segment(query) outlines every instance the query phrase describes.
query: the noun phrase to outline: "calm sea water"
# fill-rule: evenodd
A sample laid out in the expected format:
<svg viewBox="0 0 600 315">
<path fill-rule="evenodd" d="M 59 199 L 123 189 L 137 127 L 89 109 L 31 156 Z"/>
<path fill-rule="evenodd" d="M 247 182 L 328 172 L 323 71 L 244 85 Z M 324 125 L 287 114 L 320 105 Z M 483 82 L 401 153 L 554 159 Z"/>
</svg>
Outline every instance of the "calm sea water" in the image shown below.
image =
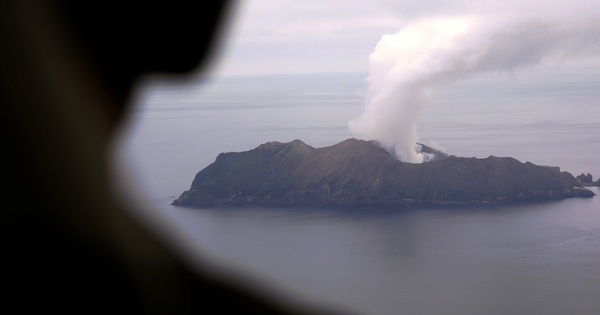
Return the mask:
<svg viewBox="0 0 600 315">
<path fill-rule="evenodd" d="M 331 145 L 353 136 L 347 130 L 347 122 L 362 113 L 366 91 L 365 74 L 342 74 L 254 76 L 194 80 L 178 85 L 167 82 L 150 82 L 141 86 L 134 101 L 136 107 L 117 144 L 115 153 L 116 179 L 125 197 L 139 208 L 138 215 L 148 218 L 173 245 L 198 261 L 220 267 L 225 274 L 244 279 L 249 286 L 290 297 L 295 301 L 327 305 L 357 314 L 600 314 L 600 196 L 532 205 L 463 209 L 307 209 L 254 208 L 240 209 L 193 209 L 172 207 L 169 202 L 189 187 L 195 174 L 215 160 L 218 153 L 249 150 L 265 142 L 299 139 L 315 147 Z M 436 145 L 449 153 L 461 156 L 512 156 L 524 162 L 557 166 L 576 175 L 590 172 L 596 179 L 600 174 L 600 70 L 575 66 L 503 75 L 479 75 L 451 86 L 419 120 L 419 134 L 423 143 Z"/>
</svg>

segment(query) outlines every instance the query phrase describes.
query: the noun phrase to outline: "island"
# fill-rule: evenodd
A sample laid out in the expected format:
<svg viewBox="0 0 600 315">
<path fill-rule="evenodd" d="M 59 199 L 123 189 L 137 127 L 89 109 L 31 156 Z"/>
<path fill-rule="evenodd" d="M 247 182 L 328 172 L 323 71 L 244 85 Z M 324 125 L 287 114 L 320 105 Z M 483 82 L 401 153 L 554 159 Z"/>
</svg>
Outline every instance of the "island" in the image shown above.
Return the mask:
<svg viewBox="0 0 600 315">
<path fill-rule="evenodd" d="M 583 174 L 578 175 L 576 178 L 582 186 L 587 187 L 592 187 L 597 186 L 595 187 L 600 187 L 600 179 L 593 181 L 593 178 L 591 174 L 589 173 L 586 175 L 582 173 Z"/>
<path fill-rule="evenodd" d="M 351 138 L 331 146 L 315 148 L 299 140 L 288 142 L 267 142 L 249 151 L 220 153 L 214 162 L 196 174 L 190 188 L 171 203 L 176 206 L 198 207 L 241 206 L 343 206 L 458 205 L 473 205 L 556 200 L 575 197 L 591 197 L 595 195 L 591 190 L 585 188 L 577 178 L 555 166 L 542 166 L 508 157 L 467 158 L 454 156 L 421 144 L 421 151 L 427 158 L 427 162 L 417 164 L 402 162 L 376 142 Z"/>
</svg>

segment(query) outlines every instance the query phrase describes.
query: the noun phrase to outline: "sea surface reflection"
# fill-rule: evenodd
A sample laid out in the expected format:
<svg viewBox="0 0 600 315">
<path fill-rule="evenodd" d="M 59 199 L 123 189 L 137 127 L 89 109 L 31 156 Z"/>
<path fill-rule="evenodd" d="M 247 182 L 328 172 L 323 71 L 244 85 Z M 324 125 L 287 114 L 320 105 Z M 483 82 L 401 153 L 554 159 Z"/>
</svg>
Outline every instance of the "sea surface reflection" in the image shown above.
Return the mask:
<svg viewBox="0 0 600 315">
<path fill-rule="evenodd" d="M 266 284 L 302 300 L 322 303 L 360 314 L 590 314 L 600 310 L 600 301 L 597 297 L 600 287 L 600 202 L 595 198 L 573 199 L 543 204 L 460 209 L 323 209 L 277 208 L 203 209 L 181 208 L 170 209 L 174 217 L 215 264 L 241 272 L 261 285 Z"/>
</svg>

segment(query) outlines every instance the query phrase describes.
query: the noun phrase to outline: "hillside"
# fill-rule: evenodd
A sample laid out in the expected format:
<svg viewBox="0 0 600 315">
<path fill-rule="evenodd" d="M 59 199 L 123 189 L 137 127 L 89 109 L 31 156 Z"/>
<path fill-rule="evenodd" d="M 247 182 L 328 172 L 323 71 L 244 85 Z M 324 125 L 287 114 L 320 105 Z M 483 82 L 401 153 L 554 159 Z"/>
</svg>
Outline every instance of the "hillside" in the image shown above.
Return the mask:
<svg viewBox="0 0 600 315">
<path fill-rule="evenodd" d="M 348 139 L 337 144 L 321 148 L 314 148 L 297 139 L 289 143 L 271 142 L 263 144 L 252 150 L 219 154 L 214 163 L 197 173 L 189 190 L 184 192 L 174 201 L 174 205 L 199 207 L 256 205 L 265 206 L 279 206 L 302 205 L 314 206 L 329 205 L 385 205 L 422 204 L 494 204 L 498 203 L 555 200 L 573 197 L 590 197 L 594 195 L 590 190 L 584 188 L 572 174 L 560 171 L 558 167 L 539 166 L 529 162 L 524 163 L 509 157 L 468 158 L 452 156 L 422 145 L 422 152 L 429 154 L 430 162 L 418 164 L 401 162 L 374 142 L 354 139 Z"/>
</svg>

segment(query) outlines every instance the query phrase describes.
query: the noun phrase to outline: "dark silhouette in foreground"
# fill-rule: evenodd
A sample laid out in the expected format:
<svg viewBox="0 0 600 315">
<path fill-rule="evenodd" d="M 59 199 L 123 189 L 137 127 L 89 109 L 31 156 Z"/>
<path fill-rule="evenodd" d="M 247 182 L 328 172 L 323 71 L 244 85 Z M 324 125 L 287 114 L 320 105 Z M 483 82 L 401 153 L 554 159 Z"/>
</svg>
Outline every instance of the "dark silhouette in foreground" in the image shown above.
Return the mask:
<svg viewBox="0 0 600 315">
<path fill-rule="evenodd" d="M 216 161 L 198 173 L 193 180 L 191 188 L 174 201 L 174 205 L 203 207 L 256 205 L 261 206 L 375 206 L 428 205 L 488 205 L 506 203 L 556 200 L 574 197 L 592 197 L 595 193 L 584 188 L 574 176 L 555 167 L 539 166 L 529 162 L 523 163 L 511 157 L 465 158 L 452 156 L 422 145 L 421 151 L 428 156 L 429 162 L 417 164 L 401 162 L 375 142 L 352 139 L 348 139 L 337 144 L 322 148 L 314 148 L 298 140 L 287 143 L 272 142 L 266 143 L 252 150 L 238 153 L 221 153 Z"/>
<path fill-rule="evenodd" d="M 129 97 L 135 82 L 144 75 L 155 73 L 182 75 L 208 65 L 213 47 L 218 44 L 219 30 L 229 8 L 227 1 L 206 3 L 188 2 L 125 2 L 49 0 L 37 1 L 6 0 L 0 2 L 0 101 L 2 105 L 3 185 L 4 205 L 1 212 L 0 233 L 2 256 L 2 305 L 8 311 L 18 313 L 58 312 L 62 313 L 184 314 L 197 313 L 239 314 L 303 314 L 313 310 L 308 306 L 300 307 L 267 290 L 261 284 L 245 281 L 233 275 L 225 277 L 181 252 L 154 226 L 134 213 L 112 188 L 110 160 L 113 140 L 129 109 Z"/>
</svg>

